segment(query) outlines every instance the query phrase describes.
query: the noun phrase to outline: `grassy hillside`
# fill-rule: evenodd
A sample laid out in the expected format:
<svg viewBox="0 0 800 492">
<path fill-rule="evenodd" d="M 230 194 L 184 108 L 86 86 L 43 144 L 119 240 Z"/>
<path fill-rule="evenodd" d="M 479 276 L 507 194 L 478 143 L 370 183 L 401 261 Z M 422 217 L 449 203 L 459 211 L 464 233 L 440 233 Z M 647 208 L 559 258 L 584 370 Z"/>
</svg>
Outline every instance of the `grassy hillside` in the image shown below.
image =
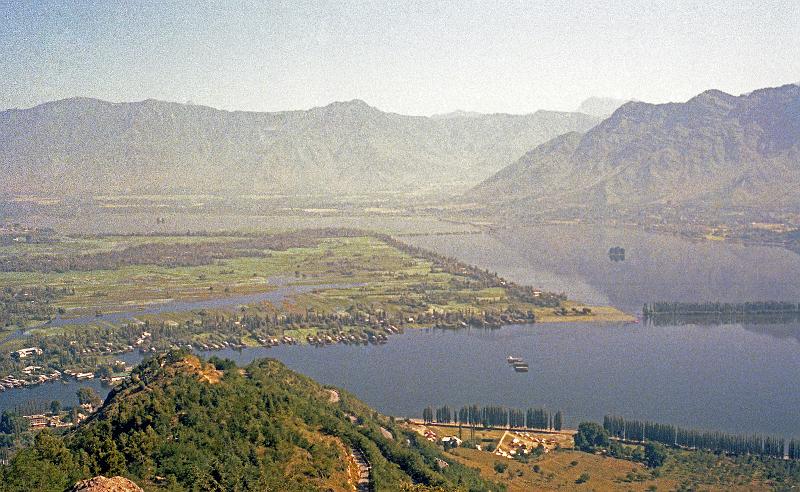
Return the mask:
<svg viewBox="0 0 800 492">
<path fill-rule="evenodd" d="M 361 455 L 369 466 L 369 486 L 375 490 L 428 490 L 439 487 L 448 490 L 495 490 L 499 489 L 410 431 L 404 430 L 346 393 L 326 388 L 272 360 L 259 360 L 241 369 L 228 360 L 205 362 L 179 351 L 144 361 L 125 384 L 113 391 L 98 412 L 62 438 L 44 431 L 37 435 L 33 446 L 18 453 L 3 471 L 1 491 L 63 490 L 78 480 L 102 474 L 127 476 L 147 490 L 284 490 L 354 490 L 358 482 L 359 466 L 353 455 Z"/>
</svg>

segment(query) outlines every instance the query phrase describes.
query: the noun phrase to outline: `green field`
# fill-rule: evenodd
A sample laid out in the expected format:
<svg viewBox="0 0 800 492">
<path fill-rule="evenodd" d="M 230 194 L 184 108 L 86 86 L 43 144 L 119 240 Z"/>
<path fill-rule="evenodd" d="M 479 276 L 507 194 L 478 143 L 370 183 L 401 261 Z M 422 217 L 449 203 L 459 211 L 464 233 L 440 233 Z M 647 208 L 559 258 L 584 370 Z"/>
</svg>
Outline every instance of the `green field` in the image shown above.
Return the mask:
<svg viewBox="0 0 800 492">
<path fill-rule="evenodd" d="M 53 308 L 64 310 L 64 317 L 131 310 L 135 308 L 175 300 L 190 300 L 221 297 L 272 290 L 279 279 L 287 279 L 294 284 L 337 284 L 358 286 L 299 295 L 288 309 L 312 309 L 322 312 L 344 309 L 355 304 L 379 305 L 389 312 L 398 312 L 414 302 L 425 302 L 427 309 L 434 311 L 502 310 L 510 307 L 547 313 L 538 306 L 515 302 L 502 287 L 479 287 L 464 284 L 464 279 L 436 267 L 431 261 L 414 257 L 370 236 L 358 237 L 326 238 L 313 247 L 295 248 L 282 251 L 263 251 L 265 257 L 242 257 L 220 260 L 210 264 L 184 267 L 169 267 L 154 265 L 132 265 L 110 270 L 51 272 L 0 272 L 0 285 L 12 288 L 39 287 L 68 288 L 72 292 L 52 303 Z M 207 237 L 110 236 L 94 238 L 67 238 L 55 243 L 13 245 L 0 248 L 0 256 L 33 256 L 87 254 L 119 250 L 147 243 L 191 243 L 232 241 L 233 237 Z"/>
<path fill-rule="evenodd" d="M 591 314 L 561 296 L 510 283 L 489 272 L 406 245 L 387 236 L 347 230 L 320 230 L 273 235 L 63 237 L 39 244 L 14 244 L 0 248 L 0 265 L 5 265 L 0 277 L 5 296 L 0 307 L 0 368 L 13 373 L 21 364 L 1 355 L 24 346 L 40 346 L 45 352 L 36 363 L 61 370 L 67 365 L 89 370 L 115 353 L 135 348 L 159 350 L 177 346 L 254 346 L 276 337 L 290 337 L 303 344 L 317 336 L 334 337 L 336 342 L 378 342 L 405 329 L 424 327 L 460 328 L 468 326 L 496 327 L 504 324 L 559 320 L 607 321 L 628 319 L 625 314 L 608 307 L 591 307 Z M 231 306 L 196 308 L 145 314 L 137 311 L 174 302 L 217 300 L 232 297 Z M 303 293 L 289 293 L 279 302 L 256 301 L 241 305 L 236 297 L 282 289 L 281 294 L 293 286 L 317 287 Z M 85 317 L 85 321 L 61 326 L 49 325 L 47 320 L 58 316 L 62 318 Z M 24 327 L 32 336 L 6 339 L 6 335 Z M 113 313 L 124 313 L 136 319 L 110 320 Z"/>
</svg>

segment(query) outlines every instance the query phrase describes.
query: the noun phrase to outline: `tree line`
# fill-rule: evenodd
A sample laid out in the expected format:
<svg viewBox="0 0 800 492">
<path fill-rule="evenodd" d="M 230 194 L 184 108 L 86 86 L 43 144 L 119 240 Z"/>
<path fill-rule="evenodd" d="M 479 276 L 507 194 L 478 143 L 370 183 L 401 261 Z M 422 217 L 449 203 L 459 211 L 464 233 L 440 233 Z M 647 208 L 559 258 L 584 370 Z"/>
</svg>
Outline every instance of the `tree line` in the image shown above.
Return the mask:
<svg viewBox="0 0 800 492">
<path fill-rule="evenodd" d="M 621 417 L 608 415 L 604 417 L 603 428 L 612 436 L 623 440 L 640 442 L 653 441 L 669 445 L 692 449 L 701 449 L 719 453 L 738 455 L 750 454 L 783 458 L 785 454 L 785 439 L 758 435 L 740 435 L 714 431 L 701 431 L 679 427 L 675 425 L 628 419 Z M 800 457 L 800 441 L 790 440 L 790 458 Z"/>
<path fill-rule="evenodd" d="M 753 315 L 792 313 L 800 314 L 800 304 L 778 301 L 762 301 L 760 302 L 728 303 L 712 302 L 697 303 L 679 302 L 657 302 L 645 304 L 642 312 L 645 317 L 669 314 L 688 314 Z"/>
<path fill-rule="evenodd" d="M 433 263 L 435 268 L 443 272 L 458 276 L 465 276 L 478 283 L 479 288 L 489 288 L 496 287 L 503 288 L 511 299 L 532 304 L 541 307 L 557 307 L 567 298 L 565 293 L 541 292 L 529 286 L 520 285 L 502 278 L 497 273 L 464 263 L 454 258 L 441 255 L 419 247 L 407 244 L 388 235 L 376 234 L 374 237 L 394 248 L 414 257 L 425 259 Z"/>
<path fill-rule="evenodd" d="M 64 296 L 74 294 L 74 288 L 59 288 L 46 286 L 44 287 L 25 287 L 19 288 L 5 287 L 0 290 L 0 327 L 6 327 L 14 325 L 21 327 L 25 326 L 29 321 L 46 321 L 50 319 L 56 314 L 56 310 L 52 307 L 51 303 Z"/>
<path fill-rule="evenodd" d="M 517 408 L 509 408 L 502 406 L 484 406 L 472 405 L 460 407 L 457 411 L 445 405 L 440 407 L 429 406 L 423 409 L 423 421 L 427 423 L 452 423 L 470 426 L 523 428 L 530 428 L 552 430 L 562 430 L 563 424 L 563 415 L 560 410 L 553 413 L 541 408 L 529 408 L 525 411 Z"/>
<path fill-rule="evenodd" d="M 246 257 L 262 257 L 267 255 L 266 250 L 283 251 L 292 248 L 315 247 L 323 238 L 345 235 L 349 231 L 318 230 L 299 233 L 274 234 L 255 237 L 240 237 L 227 241 L 201 241 L 182 243 L 171 243 L 157 242 L 131 245 L 119 250 L 91 252 L 92 253 L 55 255 L 51 254 L 16 254 L 0 257 L 0 272 L 52 272 L 110 270 L 133 265 L 154 265 L 166 267 L 185 267 L 211 264 L 218 260 Z"/>
</svg>

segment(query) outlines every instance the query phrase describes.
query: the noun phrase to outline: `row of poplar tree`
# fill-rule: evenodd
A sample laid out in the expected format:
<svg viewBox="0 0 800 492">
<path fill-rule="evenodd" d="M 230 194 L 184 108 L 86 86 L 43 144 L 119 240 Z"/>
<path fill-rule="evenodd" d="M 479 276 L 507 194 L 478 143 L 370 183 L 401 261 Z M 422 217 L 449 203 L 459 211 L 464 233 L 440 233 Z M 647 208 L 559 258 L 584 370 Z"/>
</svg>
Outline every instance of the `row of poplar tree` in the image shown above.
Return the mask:
<svg viewBox="0 0 800 492">
<path fill-rule="evenodd" d="M 426 407 L 423 411 L 423 420 L 427 423 L 455 423 L 472 426 L 526 428 L 561 430 L 563 425 L 563 415 L 560 410 L 552 413 L 542 408 L 529 408 L 525 411 L 515 408 L 508 408 L 501 406 L 487 406 L 483 407 L 476 405 L 464 406 L 457 410 L 446 405 L 441 407 Z"/>
<path fill-rule="evenodd" d="M 643 311 L 645 317 L 666 314 L 764 314 L 787 313 L 800 313 L 800 304 L 776 301 L 763 301 L 761 302 L 729 303 L 710 302 L 698 303 L 676 302 L 657 302 L 643 305 Z"/>
<path fill-rule="evenodd" d="M 674 425 L 627 419 L 617 416 L 605 416 L 603 426 L 610 436 L 626 440 L 642 442 L 648 440 L 681 447 L 707 450 L 715 452 L 740 455 L 748 454 L 779 457 L 783 458 L 786 453 L 786 441 L 782 438 L 757 435 L 738 435 L 715 431 L 701 431 L 679 427 Z M 788 456 L 792 459 L 800 459 L 800 440 L 791 439 L 788 443 Z"/>
</svg>

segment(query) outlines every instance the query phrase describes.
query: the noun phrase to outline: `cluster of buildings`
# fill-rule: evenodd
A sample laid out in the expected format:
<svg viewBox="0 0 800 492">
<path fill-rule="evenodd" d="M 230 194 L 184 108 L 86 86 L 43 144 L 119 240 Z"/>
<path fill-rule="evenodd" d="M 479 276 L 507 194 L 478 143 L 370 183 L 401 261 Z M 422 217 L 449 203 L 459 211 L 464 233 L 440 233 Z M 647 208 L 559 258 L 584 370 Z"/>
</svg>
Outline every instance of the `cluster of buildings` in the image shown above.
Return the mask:
<svg viewBox="0 0 800 492">
<path fill-rule="evenodd" d="M 62 421 L 61 417 L 57 415 L 52 415 L 37 414 L 23 416 L 28 422 L 31 429 L 54 428 L 58 428 L 69 427 L 73 425 L 71 422 L 66 422 Z"/>
<path fill-rule="evenodd" d="M 513 432 L 511 440 L 498 446 L 494 453 L 495 455 L 510 458 L 519 455 L 525 455 L 529 454 L 536 448 L 541 447 L 543 452 L 547 453 L 552 448 L 558 444 L 558 440 L 554 437 L 535 437 L 527 432 Z M 509 449 L 504 451 L 503 447 Z"/>
<path fill-rule="evenodd" d="M 29 348 L 25 348 L 12 352 L 12 356 L 20 359 L 24 359 L 30 356 L 35 355 L 41 355 L 43 352 L 41 348 L 35 347 L 31 347 Z"/>
<path fill-rule="evenodd" d="M 32 365 L 23 368 L 14 375 L 8 375 L 0 380 L 0 392 L 11 389 L 32 386 L 52 381 L 59 380 L 67 376 L 79 381 L 92 379 L 96 376 L 95 372 L 87 372 L 71 369 L 64 369 L 63 372 L 53 369 L 46 369 L 41 366 Z M 29 347 L 12 352 L 12 356 L 20 360 L 26 359 L 33 356 L 43 354 L 42 349 L 35 347 Z M 117 376 L 109 375 L 102 380 L 111 384 L 121 382 L 125 376 Z M 125 362 L 120 361 L 115 361 L 114 366 L 114 372 L 124 372 L 126 368 Z"/>
<path fill-rule="evenodd" d="M 93 372 L 82 372 L 76 371 L 69 369 L 65 369 L 63 373 L 74 378 L 77 380 L 84 380 L 93 379 L 95 376 Z"/>
<path fill-rule="evenodd" d="M 307 342 L 312 345 L 320 346 L 329 345 L 336 343 L 349 344 L 382 344 L 387 343 L 388 339 L 387 335 L 383 333 L 376 333 L 368 332 L 364 334 L 349 334 L 335 333 L 331 335 L 320 335 L 316 336 L 312 335 L 307 335 Z M 390 333 L 396 333 L 391 331 L 391 327 L 385 329 Z"/>
<path fill-rule="evenodd" d="M 462 445 L 463 441 L 459 438 L 455 436 L 446 436 L 439 439 L 437 433 L 427 428 L 423 429 L 423 435 L 427 441 L 436 443 L 438 441 L 446 447 L 458 447 Z"/>
<path fill-rule="evenodd" d="M 0 380 L 0 391 L 4 391 L 10 389 L 22 387 L 38 385 L 50 381 L 54 381 L 61 378 L 61 374 L 58 370 L 46 371 L 40 366 L 31 365 L 26 367 L 21 370 L 21 377 L 17 377 L 9 375 Z"/>
</svg>

